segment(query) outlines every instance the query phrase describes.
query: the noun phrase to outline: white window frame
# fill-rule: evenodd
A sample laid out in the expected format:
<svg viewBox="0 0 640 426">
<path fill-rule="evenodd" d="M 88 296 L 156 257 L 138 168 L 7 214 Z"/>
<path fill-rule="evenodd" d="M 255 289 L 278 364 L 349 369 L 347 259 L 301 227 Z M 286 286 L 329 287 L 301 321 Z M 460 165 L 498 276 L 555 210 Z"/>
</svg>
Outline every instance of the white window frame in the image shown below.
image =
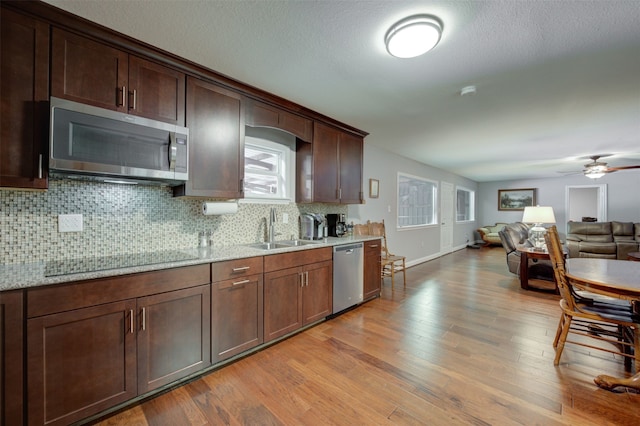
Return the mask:
<svg viewBox="0 0 640 426">
<path fill-rule="evenodd" d="M 281 191 L 282 195 L 275 197 L 269 194 L 256 194 L 248 193 L 245 189 L 245 197 L 238 202 L 245 203 L 278 204 L 288 204 L 294 201 L 295 193 L 295 147 L 289 142 L 282 140 L 277 141 L 267 139 L 263 137 L 245 136 L 245 147 L 250 146 L 258 149 L 262 149 L 280 154 L 279 174 L 277 175 L 278 181 L 278 186 Z M 295 144 L 295 137 L 292 143 Z"/>
<path fill-rule="evenodd" d="M 475 222 L 475 191 L 465 187 L 461 186 L 456 186 L 456 198 L 455 196 L 456 203 L 456 210 L 455 214 L 456 218 L 456 223 Z M 460 207 L 459 202 L 458 192 L 464 192 L 468 194 L 468 218 L 463 219 L 459 219 L 460 215 L 459 210 Z"/>
<path fill-rule="evenodd" d="M 439 225 L 438 224 L 439 199 L 438 201 L 439 183 L 433 180 L 400 172 L 398 172 L 397 177 L 397 230 L 404 230 L 435 226 Z M 406 189 L 401 187 L 406 179 L 418 184 L 422 183 L 432 185 L 433 189 L 429 200 L 425 200 L 425 203 L 420 205 L 412 204 L 410 199 L 410 195 L 405 193 Z M 427 223 L 429 214 L 421 213 L 421 209 L 430 208 L 430 213 L 432 220 Z M 410 217 L 414 218 L 413 223 L 407 223 Z M 409 213 L 404 211 L 408 208 L 413 211 Z M 424 219 L 424 223 L 416 223 L 420 222 L 420 218 Z"/>
</svg>

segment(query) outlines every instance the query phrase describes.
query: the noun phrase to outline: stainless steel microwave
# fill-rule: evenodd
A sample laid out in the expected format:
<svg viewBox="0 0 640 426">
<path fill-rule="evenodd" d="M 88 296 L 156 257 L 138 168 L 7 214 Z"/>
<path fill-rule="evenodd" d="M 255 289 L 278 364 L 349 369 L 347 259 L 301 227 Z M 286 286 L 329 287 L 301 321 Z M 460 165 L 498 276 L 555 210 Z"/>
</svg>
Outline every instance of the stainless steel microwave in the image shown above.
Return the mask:
<svg viewBox="0 0 640 426">
<path fill-rule="evenodd" d="M 115 180 L 124 180 L 146 183 L 162 183 L 170 185 L 179 185 L 188 180 L 188 159 L 189 141 L 187 128 L 145 118 L 51 97 L 50 110 L 50 131 L 49 168 L 53 175 L 70 174 Z"/>
</svg>

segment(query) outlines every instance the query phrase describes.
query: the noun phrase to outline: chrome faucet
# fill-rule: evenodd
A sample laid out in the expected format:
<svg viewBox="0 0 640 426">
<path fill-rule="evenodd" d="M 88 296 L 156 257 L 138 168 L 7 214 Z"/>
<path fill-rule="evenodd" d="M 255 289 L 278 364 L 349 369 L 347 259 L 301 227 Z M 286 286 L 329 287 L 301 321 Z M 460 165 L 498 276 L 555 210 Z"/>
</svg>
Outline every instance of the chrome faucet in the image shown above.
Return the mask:
<svg viewBox="0 0 640 426">
<path fill-rule="evenodd" d="M 275 208 L 272 207 L 270 210 L 270 215 L 268 231 L 268 241 L 269 243 L 273 243 L 275 234 L 274 230 L 274 226 L 276 221 L 276 215 Z"/>
</svg>

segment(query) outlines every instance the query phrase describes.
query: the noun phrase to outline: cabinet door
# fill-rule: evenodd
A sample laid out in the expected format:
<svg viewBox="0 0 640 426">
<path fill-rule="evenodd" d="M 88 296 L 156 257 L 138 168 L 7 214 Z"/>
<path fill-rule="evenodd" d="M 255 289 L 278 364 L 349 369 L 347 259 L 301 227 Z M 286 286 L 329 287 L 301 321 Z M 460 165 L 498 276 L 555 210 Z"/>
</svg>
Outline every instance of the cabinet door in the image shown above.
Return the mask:
<svg viewBox="0 0 640 426">
<path fill-rule="evenodd" d="M 189 165 L 189 180 L 186 184 L 174 188 L 174 196 L 199 196 L 232 199 L 230 198 L 243 198 L 244 157 L 244 112 L 240 95 L 212 84 L 192 78 L 187 79 L 187 126 L 190 132 Z"/>
<path fill-rule="evenodd" d="M 0 16 L 0 74 L 1 78 L 0 95 L 1 102 L 0 119 L 0 187 L 36 189 L 47 189 L 46 173 L 43 169 L 46 162 L 47 144 L 49 60 L 49 27 L 44 23 L 2 8 Z"/>
<path fill-rule="evenodd" d="M 53 96 L 117 111 L 127 112 L 126 103 L 128 72 L 128 54 L 116 49 L 71 33 L 54 28 L 52 34 L 52 53 L 51 92 Z"/>
<path fill-rule="evenodd" d="M 312 197 L 314 202 L 320 202 L 339 203 L 339 180 L 338 149 L 340 134 L 338 130 L 320 123 L 316 122 L 314 126 L 314 135 L 312 147 L 313 153 L 313 169 L 312 173 L 313 189 L 313 193 Z"/>
<path fill-rule="evenodd" d="M 137 302 L 139 319 L 138 323 L 138 392 L 142 394 L 198 371 L 210 365 L 211 360 L 210 327 L 210 285 L 202 286 L 139 298 Z"/>
<path fill-rule="evenodd" d="M 39 424 L 66 425 L 94 414 L 137 396 L 136 377 L 136 337 L 134 325 L 135 299 L 107 304 L 29 319 L 27 323 L 28 349 L 28 402 L 29 424 Z"/>
<path fill-rule="evenodd" d="M 340 137 L 339 152 L 340 175 L 339 182 L 340 189 L 339 191 L 341 204 L 359 204 L 363 201 L 362 184 L 363 139 L 347 133 L 342 133 Z"/>
<path fill-rule="evenodd" d="M 379 296 L 381 291 L 381 240 L 376 240 L 374 241 L 368 241 L 364 243 L 364 278 L 363 299 L 366 300 Z"/>
<path fill-rule="evenodd" d="M 333 289 L 333 276 L 332 261 L 326 261 L 304 266 L 304 283 L 303 292 L 303 325 L 309 324 L 324 318 L 332 313 Z"/>
<path fill-rule="evenodd" d="M 301 268 L 296 267 L 268 273 L 264 274 L 264 341 L 267 342 L 287 334 L 298 329 L 302 326 L 302 309 L 301 288 L 303 276 L 301 272 Z"/>
<path fill-rule="evenodd" d="M 24 319 L 23 290 L 0 292 L 0 425 L 19 425 L 24 423 L 23 416 L 23 394 L 24 364 L 24 346 L 23 342 L 24 332 Z"/>
<path fill-rule="evenodd" d="M 253 126 L 270 127 L 280 129 L 288 132 L 300 139 L 307 142 L 312 142 L 313 128 L 313 120 L 299 116 L 269 105 L 264 104 L 256 101 L 250 100 L 247 107 L 247 125 Z"/>
<path fill-rule="evenodd" d="M 212 354 L 214 363 L 231 357 L 263 343 L 263 275 L 259 274 L 224 281 L 212 284 Z"/>
<path fill-rule="evenodd" d="M 185 124 L 185 84 L 186 78 L 184 74 L 173 69 L 133 56 L 129 56 L 129 89 L 128 110 L 130 114 L 141 116 L 182 126 Z"/>
</svg>

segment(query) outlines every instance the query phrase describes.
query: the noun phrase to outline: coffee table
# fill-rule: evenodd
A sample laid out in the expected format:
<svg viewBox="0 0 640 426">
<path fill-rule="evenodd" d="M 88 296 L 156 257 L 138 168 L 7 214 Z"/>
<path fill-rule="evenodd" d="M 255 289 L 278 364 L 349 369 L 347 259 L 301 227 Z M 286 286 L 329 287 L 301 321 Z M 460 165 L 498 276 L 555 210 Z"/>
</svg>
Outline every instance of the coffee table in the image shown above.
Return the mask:
<svg viewBox="0 0 640 426">
<path fill-rule="evenodd" d="M 536 251 L 534 249 L 522 247 L 517 249 L 521 256 L 520 259 L 520 282 L 521 288 L 527 290 L 534 289 L 539 290 L 554 291 L 559 294 L 555 277 L 548 281 L 552 286 L 542 288 L 538 287 L 531 287 L 529 284 L 529 274 L 528 259 L 544 259 L 549 260 L 550 256 L 548 252 Z"/>
<path fill-rule="evenodd" d="M 628 255 L 627 260 L 636 261 L 640 261 L 640 252 L 629 252 Z"/>
</svg>

